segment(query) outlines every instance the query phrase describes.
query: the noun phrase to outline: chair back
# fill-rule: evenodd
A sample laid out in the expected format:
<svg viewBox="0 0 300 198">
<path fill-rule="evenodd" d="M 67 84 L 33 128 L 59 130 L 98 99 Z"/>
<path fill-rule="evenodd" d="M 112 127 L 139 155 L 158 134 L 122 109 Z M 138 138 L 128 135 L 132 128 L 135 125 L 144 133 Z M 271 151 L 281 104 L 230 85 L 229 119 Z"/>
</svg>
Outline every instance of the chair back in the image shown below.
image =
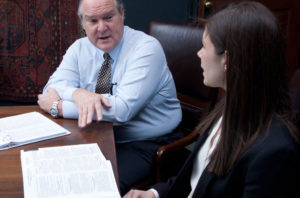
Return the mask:
<svg viewBox="0 0 300 198">
<path fill-rule="evenodd" d="M 184 23 L 170 23 L 159 21 L 150 21 L 149 34 L 158 39 L 162 46 L 166 55 L 167 62 L 174 79 L 177 91 L 177 95 L 181 103 L 183 114 L 182 127 L 189 131 L 192 131 L 199 121 L 199 119 L 202 115 L 213 107 L 216 102 L 217 96 L 217 89 L 206 87 L 203 83 L 203 71 L 200 65 L 200 60 L 196 53 L 202 48 L 202 42 L 203 26 L 199 25 Z"/>
<path fill-rule="evenodd" d="M 292 103 L 292 110 L 296 117 L 296 123 L 299 128 L 300 128 L 300 69 L 297 69 L 293 75 L 290 81 L 289 87 L 290 91 L 290 95 Z"/>
</svg>

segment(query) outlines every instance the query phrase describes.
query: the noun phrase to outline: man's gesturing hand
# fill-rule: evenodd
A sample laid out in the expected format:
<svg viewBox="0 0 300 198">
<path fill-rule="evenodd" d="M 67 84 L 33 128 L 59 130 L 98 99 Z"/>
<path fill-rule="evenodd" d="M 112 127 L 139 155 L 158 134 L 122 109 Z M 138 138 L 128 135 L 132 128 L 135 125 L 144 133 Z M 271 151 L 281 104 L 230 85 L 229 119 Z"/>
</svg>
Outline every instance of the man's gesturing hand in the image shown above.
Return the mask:
<svg viewBox="0 0 300 198">
<path fill-rule="evenodd" d="M 103 105 L 108 108 L 111 108 L 111 106 L 106 98 L 100 94 L 97 94 L 86 90 L 81 88 L 75 90 L 72 96 L 73 101 L 76 103 L 78 110 L 79 115 L 78 120 L 78 126 L 80 127 L 84 127 L 92 122 L 93 117 L 96 110 L 97 119 L 99 121 L 103 120 L 102 119 L 102 105 Z"/>
</svg>

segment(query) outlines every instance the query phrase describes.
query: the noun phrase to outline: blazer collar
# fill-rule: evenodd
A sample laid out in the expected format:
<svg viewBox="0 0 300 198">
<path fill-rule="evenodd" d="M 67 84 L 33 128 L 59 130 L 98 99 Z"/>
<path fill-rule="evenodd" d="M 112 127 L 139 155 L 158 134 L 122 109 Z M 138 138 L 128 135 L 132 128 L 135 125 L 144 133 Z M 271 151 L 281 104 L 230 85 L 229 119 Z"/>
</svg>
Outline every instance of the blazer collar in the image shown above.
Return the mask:
<svg viewBox="0 0 300 198">
<path fill-rule="evenodd" d="M 206 197 L 204 196 L 206 191 L 207 190 L 210 183 L 216 176 L 214 173 L 208 171 L 207 167 L 206 167 L 201 176 L 198 182 L 193 195 L 192 197 L 194 198 L 201 197 Z"/>
<path fill-rule="evenodd" d="M 209 163 L 205 169 L 204 170 L 196 186 L 194 193 L 192 197 L 204 197 L 205 193 L 206 190 L 209 184 L 213 179 L 216 175 L 208 170 Z M 202 137 L 202 140 L 201 137 L 195 146 L 195 148 L 192 154 L 193 156 L 192 165 L 194 162 L 194 160 L 198 152 L 201 147 L 205 142 L 208 136 L 208 132 L 205 132 Z"/>
<path fill-rule="evenodd" d="M 187 197 L 191 190 L 190 184 L 190 180 L 192 172 L 194 161 L 196 156 L 197 156 L 199 149 L 204 143 L 208 136 L 208 132 L 205 132 L 204 134 L 199 137 L 192 152 L 188 158 L 183 166 L 183 167 L 178 174 L 176 180 L 170 189 L 168 195 L 168 197 Z"/>
</svg>

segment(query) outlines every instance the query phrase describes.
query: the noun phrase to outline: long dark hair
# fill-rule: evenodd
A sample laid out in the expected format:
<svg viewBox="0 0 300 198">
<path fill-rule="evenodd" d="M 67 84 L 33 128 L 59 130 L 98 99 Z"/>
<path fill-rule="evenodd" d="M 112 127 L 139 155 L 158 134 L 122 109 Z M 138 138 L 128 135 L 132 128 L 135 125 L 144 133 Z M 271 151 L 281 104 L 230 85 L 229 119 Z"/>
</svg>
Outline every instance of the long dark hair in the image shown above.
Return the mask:
<svg viewBox="0 0 300 198">
<path fill-rule="evenodd" d="M 226 83 L 226 90 L 225 97 L 207 117 L 198 126 L 198 130 L 204 131 L 209 130 L 222 115 L 222 129 L 218 145 L 212 155 L 209 170 L 219 175 L 223 175 L 231 169 L 235 162 L 241 155 L 268 126 L 275 115 L 279 117 L 289 128 L 294 138 L 298 139 L 297 130 L 294 130 L 290 115 L 290 101 L 285 73 L 284 43 L 280 28 L 274 15 L 264 6 L 257 2 L 243 2 L 231 4 L 206 20 L 205 27 L 210 38 L 216 49 L 216 54 L 223 54 L 226 50 L 227 58 Z"/>
</svg>

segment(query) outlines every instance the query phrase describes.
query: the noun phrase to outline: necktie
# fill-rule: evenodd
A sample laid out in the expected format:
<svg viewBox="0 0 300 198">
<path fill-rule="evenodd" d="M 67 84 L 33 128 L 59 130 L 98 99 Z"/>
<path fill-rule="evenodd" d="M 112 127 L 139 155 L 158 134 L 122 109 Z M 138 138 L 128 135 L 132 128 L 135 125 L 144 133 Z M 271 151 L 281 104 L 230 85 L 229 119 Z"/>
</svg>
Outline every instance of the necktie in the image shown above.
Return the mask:
<svg viewBox="0 0 300 198">
<path fill-rule="evenodd" d="M 95 92 L 101 94 L 108 93 L 110 92 L 110 88 L 111 84 L 110 85 L 111 72 L 111 68 L 110 57 L 108 53 L 104 53 L 103 58 L 104 56 L 104 61 L 98 75 L 96 87 Z"/>
</svg>

